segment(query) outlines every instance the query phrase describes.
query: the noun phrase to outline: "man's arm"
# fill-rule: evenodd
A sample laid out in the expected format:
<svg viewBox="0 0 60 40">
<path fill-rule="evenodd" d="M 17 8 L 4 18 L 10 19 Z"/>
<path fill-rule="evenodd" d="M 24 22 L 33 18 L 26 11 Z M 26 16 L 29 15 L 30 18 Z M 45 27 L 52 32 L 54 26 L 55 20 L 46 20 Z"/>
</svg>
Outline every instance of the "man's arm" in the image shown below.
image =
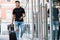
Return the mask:
<svg viewBox="0 0 60 40">
<path fill-rule="evenodd" d="M 13 9 L 12 16 L 12 23 L 13 25 L 13 21 L 15 20 L 15 9 Z"/>
<path fill-rule="evenodd" d="M 15 20 L 15 15 L 12 15 L 12 23 L 13 25 L 13 21 Z"/>
<path fill-rule="evenodd" d="M 26 16 L 24 8 L 23 10 L 22 8 L 23 12 L 22 10 L 22 15 L 20 19 L 20 20 L 24 18 Z"/>
<path fill-rule="evenodd" d="M 22 13 L 23 17 L 22 15 L 23 18 L 26 16 L 24 8 Z"/>
<path fill-rule="evenodd" d="M 23 15 L 23 19 L 26 15 L 25 13 L 21 14 Z"/>
<path fill-rule="evenodd" d="M 24 18 L 26 15 L 25 13 L 21 14 L 23 15 L 20 19 L 20 20 Z"/>
</svg>

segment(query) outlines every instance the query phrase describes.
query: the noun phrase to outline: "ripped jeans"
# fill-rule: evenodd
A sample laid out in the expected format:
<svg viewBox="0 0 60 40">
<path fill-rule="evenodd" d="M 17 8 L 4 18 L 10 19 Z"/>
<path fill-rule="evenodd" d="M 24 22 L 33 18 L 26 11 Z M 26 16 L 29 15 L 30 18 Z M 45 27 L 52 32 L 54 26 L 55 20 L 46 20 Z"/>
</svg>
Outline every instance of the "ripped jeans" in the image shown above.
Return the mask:
<svg viewBox="0 0 60 40">
<path fill-rule="evenodd" d="M 20 37 L 22 37 L 24 32 L 24 25 L 23 27 L 24 23 L 22 22 L 15 21 L 15 28 L 14 26 L 15 30 L 17 39 Z"/>
</svg>

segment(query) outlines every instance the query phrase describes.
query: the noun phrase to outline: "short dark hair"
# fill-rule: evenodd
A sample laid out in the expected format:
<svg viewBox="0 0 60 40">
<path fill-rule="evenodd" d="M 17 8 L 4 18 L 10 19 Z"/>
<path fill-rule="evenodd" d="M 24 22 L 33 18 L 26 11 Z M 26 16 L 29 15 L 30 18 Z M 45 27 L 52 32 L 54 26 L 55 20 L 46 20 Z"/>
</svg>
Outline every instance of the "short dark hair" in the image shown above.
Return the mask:
<svg viewBox="0 0 60 40">
<path fill-rule="evenodd" d="M 20 3 L 20 1 L 15 1 L 16 4 L 16 2 Z"/>
</svg>

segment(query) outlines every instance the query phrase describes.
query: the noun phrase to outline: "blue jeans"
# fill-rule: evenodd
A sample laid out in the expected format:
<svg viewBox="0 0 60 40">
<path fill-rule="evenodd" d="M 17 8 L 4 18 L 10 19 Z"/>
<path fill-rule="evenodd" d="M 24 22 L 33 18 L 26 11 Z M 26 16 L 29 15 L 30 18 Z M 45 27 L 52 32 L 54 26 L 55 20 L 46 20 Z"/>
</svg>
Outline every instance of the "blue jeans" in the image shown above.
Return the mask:
<svg viewBox="0 0 60 40">
<path fill-rule="evenodd" d="M 15 26 L 16 36 L 18 40 L 19 36 L 22 37 L 24 32 L 24 28 L 23 24 L 25 23 L 21 22 L 15 21 Z"/>
<path fill-rule="evenodd" d="M 53 31 L 53 40 L 57 40 L 58 30 L 57 29 L 58 25 L 58 21 L 53 21 L 54 30 Z"/>
</svg>

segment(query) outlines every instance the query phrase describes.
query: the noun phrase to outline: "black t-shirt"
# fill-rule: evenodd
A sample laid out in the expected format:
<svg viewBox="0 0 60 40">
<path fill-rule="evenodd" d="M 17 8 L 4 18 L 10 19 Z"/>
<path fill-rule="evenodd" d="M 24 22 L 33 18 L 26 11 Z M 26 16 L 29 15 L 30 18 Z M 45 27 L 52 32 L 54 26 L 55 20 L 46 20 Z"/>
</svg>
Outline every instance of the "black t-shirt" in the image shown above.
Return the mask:
<svg viewBox="0 0 60 40">
<path fill-rule="evenodd" d="M 58 16 L 59 12 L 58 8 L 53 8 L 53 21 L 59 21 L 59 20 Z M 49 13 L 49 8 L 48 10 L 48 15 Z"/>
<path fill-rule="evenodd" d="M 20 20 L 19 18 L 24 15 L 21 14 L 25 13 L 25 10 L 21 7 L 19 8 L 14 8 L 13 13 L 14 16 L 15 14 L 15 21 L 23 21 L 23 19 Z"/>
<path fill-rule="evenodd" d="M 59 20 L 58 16 L 59 12 L 58 8 L 53 8 L 53 21 L 59 21 Z"/>
</svg>

